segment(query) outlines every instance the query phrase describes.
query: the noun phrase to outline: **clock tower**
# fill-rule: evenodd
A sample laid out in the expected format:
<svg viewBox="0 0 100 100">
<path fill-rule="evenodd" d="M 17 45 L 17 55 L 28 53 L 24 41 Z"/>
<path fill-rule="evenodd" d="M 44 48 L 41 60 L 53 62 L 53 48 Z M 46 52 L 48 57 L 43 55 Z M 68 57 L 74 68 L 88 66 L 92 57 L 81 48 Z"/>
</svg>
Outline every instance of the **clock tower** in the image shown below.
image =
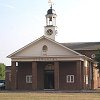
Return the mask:
<svg viewBox="0 0 100 100">
<path fill-rule="evenodd" d="M 51 6 L 49 10 L 47 11 L 46 18 L 46 26 L 44 28 L 44 33 L 46 37 L 47 35 L 47 37 L 52 39 L 55 40 L 55 36 L 57 33 L 56 19 L 57 16 L 54 9 L 52 9 L 52 3 Z"/>
</svg>

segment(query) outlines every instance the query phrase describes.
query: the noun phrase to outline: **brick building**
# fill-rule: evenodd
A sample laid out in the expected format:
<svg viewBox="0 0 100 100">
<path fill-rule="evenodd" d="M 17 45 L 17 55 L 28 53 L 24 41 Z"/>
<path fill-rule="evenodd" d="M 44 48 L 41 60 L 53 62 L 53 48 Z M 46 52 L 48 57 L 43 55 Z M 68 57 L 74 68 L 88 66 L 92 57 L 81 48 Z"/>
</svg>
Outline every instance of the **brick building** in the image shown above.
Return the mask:
<svg viewBox="0 0 100 100">
<path fill-rule="evenodd" d="M 98 83 L 99 77 L 98 71 L 95 67 L 95 63 L 93 59 L 96 56 L 94 55 L 98 48 L 100 48 L 100 42 L 82 43 L 59 43 L 55 41 L 55 37 L 57 33 L 56 18 L 56 14 L 54 8 L 53 10 L 51 6 L 46 15 L 46 25 L 44 28 L 44 36 L 43 36 L 32 42 L 20 49 L 9 55 L 8 58 L 11 58 L 12 65 L 6 67 L 6 89 L 19 90 L 44 90 L 48 89 L 57 90 L 74 90 L 89 89 L 98 88 L 99 86 L 99 81 Z"/>
</svg>

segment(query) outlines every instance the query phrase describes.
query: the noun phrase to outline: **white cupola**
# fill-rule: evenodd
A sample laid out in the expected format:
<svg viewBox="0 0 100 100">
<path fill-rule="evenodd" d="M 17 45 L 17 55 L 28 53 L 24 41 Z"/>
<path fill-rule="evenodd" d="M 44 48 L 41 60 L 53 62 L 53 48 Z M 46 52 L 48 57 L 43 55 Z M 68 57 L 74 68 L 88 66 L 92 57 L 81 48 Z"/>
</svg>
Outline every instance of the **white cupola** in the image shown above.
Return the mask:
<svg viewBox="0 0 100 100">
<path fill-rule="evenodd" d="M 44 28 L 44 35 L 47 36 L 47 37 L 52 39 L 55 40 L 55 36 L 57 33 L 56 19 L 57 16 L 54 9 L 52 9 L 52 3 L 51 6 L 49 10 L 47 11 L 46 18 L 46 26 Z"/>
</svg>

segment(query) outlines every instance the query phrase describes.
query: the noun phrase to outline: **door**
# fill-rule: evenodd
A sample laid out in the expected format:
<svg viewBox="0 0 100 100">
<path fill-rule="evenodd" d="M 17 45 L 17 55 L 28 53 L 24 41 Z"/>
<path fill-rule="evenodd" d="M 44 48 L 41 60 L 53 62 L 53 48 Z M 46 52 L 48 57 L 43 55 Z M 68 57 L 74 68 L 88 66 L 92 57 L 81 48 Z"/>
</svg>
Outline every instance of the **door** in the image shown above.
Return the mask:
<svg viewBox="0 0 100 100">
<path fill-rule="evenodd" d="M 50 70 L 49 72 L 49 70 L 45 70 L 44 73 L 44 89 L 54 89 L 54 71 Z"/>
</svg>

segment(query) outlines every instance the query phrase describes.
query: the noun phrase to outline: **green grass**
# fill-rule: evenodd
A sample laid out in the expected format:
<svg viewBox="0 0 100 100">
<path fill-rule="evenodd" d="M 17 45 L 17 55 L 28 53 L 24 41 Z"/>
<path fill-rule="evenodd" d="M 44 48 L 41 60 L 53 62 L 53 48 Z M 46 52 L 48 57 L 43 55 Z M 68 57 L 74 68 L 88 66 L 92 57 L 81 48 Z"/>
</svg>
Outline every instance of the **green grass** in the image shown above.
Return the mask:
<svg viewBox="0 0 100 100">
<path fill-rule="evenodd" d="M 2 93 L 0 91 L 0 100 L 100 100 L 100 93 L 41 93 L 27 92 L 23 93 L 25 92 L 18 92 L 20 93 L 15 92 L 17 93 L 13 92 L 15 93 L 8 92 Z"/>
</svg>

